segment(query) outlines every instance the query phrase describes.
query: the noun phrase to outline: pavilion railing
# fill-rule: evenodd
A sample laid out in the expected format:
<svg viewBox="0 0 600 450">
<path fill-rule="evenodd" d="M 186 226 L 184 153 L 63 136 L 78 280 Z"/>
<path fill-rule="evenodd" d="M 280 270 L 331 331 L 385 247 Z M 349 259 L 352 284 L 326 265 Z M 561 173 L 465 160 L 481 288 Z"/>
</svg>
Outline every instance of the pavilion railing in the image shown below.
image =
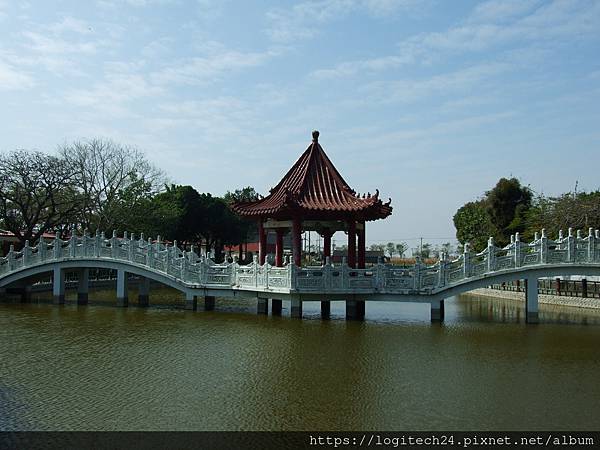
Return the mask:
<svg viewBox="0 0 600 450">
<path fill-rule="evenodd" d="M 520 269 L 527 266 L 600 264 L 600 232 L 591 228 L 584 238 L 579 230 L 575 235 L 570 228 L 566 236 L 561 232 L 556 240 L 549 239 L 544 230 L 529 243 L 522 243 L 518 233 L 511 237 L 511 242 L 505 247 L 496 247 L 491 237 L 485 250 L 479 253 L 471 252 L 467 243 L 460 257 L 450 260 L 444 252 L 437 263 L 428 267 L 417 258 L 415 265 L 403 268 L 386 264 L 379 264 L 367 269 L 354 269 L 345 264 L 333 265 L 328 261 L 321 266 L 299 268 L 287 262 L 282 268 L 267 264 L 259 265 L 256 257 L 249 265 L 239 265 L 236 258 L 219 264 L 204 256 L 199 256 L 193 248 L 189 251 L 179 248 L 176 241 L 170 246 L 159 238 L 154 241 L 143 237 L 135 239 L 133 235 L 118 237 L 115 231 L 109 239 L 102 232 L 90 237 L 86 232 L 80 237 L 74 231 L 68 239 L 40 240 L 35 247 L 26 242 L 22 250 L 16 252 L 12 246 L 5 257 L 0 258 L 0 278 L 25 268 L 56 261 L 91 259 L 126 262 L 160 274 L 188 286 L 272 292 L 345 293 L 375 292 L 405 294 L 425 294 L 489 274 Z"/>
</svg>

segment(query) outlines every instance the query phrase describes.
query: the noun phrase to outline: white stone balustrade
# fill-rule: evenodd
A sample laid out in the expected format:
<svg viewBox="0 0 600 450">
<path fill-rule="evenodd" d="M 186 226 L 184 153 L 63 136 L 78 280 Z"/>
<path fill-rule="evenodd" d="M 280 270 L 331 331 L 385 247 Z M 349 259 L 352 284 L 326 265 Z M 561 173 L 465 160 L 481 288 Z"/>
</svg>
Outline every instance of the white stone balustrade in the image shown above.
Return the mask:
<svg viewBox="0 0 600 450">
<path fill-rule="evenodd" d="M 503 248 L 497 247 L 491 237 L 485 250 L 479 253 L 471 252 L 468 243 L 464 247 L 464 251 L 456 260 L 449 260 L 444 254 L 436 264 L 427 267 L 418 258 L 415 265 L 403 268 L 391 265 L 379 264 L 367 269 L 352 269 L 345 264 L 335 265 L 329 263 L 319 266 L 298 268 L 291 263 L 279 268 L 268 264 L 259 265 L 256 258 L 249 265 L 239 265 L 236 259 L 219 264 L 193 251 L 187 251 L 178 247 L 177 242 L 167 246 L 159 237 L 154 241 L 126 233 L 120 238 L 114 231 L 109 239 L 102 232 L 90 237 L 86 232 L 81 237 L 73 233 L 69 239 L 64 240 L 59 236 L 49 241 L 41 239 L 37 246 L 30 246 L 28 241 L 20 252 L 11 247 L 9 253 L 0 259 L 0 278 L 28 267 L 61 261 L 98 259 L 123 262 L 165 275 L 188 287 L 222 288 L 269 292 L 302 293 L 358 293 L 429 294 L 478 277 L 529 267 L 564 265 L 600 265 L 600 231 L 590 229 L 584 238 L 579 230 L 575 235 L 570 228 L 566 236 L 561 232 L 556 240 L 549 239 L 544 230 L 529 243 L 522 243 L 519 234 L 512 236 L 510 244 Z"/>
</svg>

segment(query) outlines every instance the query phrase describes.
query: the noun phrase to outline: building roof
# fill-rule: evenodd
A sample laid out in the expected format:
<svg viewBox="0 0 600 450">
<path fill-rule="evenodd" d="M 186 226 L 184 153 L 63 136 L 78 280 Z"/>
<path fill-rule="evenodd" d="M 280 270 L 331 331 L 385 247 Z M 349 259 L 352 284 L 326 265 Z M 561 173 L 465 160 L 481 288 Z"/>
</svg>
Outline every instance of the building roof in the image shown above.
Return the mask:
<svg viewBox="0 0 600 450">
<path fill-rule="evenodd" d="M 384 204 L 379 198 L 379 193 L 377 189 L 374 195 L 370 194 L 361 196 L 351 189 L 327 156 L 318 142 L 319 132 L 314 130 L 312 142 L 306 150 L 276 186 L 272 188 L 268 196 L 252 202 L 233 203 L 232 209 L 239 214 L 246 217 L 288 219 L 298 214 L 304 219 L 346 219 L 351 216 L 358 220 L 375 220 L 385 218 L 392 213 L 391 200 Z"/>
</svg>

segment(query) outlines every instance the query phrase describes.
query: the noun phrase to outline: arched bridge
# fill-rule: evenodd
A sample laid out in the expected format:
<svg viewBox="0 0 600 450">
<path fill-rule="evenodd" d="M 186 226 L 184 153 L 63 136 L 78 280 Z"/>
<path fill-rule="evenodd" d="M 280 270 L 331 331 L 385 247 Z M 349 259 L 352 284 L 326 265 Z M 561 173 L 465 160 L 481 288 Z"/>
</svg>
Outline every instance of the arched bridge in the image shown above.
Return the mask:
<svg viewBox="0 0 600 450">
<path fill-rule="evenodd" d="M 427 267 L 418 258 L 414 266 L 403 267 L 381 264 L 365 269 L 354 269 L 345 264 L 333 265 L 327 260 L 323 266 L 299 267 L 287 262 L 282 268 L 255 262 L 241 266 L 236 259 L 219 264 L 204 256 L 200 256 L 192 249 L 188 251 L 179 248 L 176 241 L 172 246 L 158 240 L 113 235 L 109 239 L 103 234 L 77 236 L 74 232 L 69 239 L 40 240 L 36 246 L 25 245 L 21 251 L 10 250 L 6 257 L 0 258 L 0 288 L 28 282 L 40 274 L 51 272 L 53 276 L 53 292 L 55 303 L 64 303 L 65 289 L 65 271 L 77 270 L 79 274 L 78 302 L 87 303 L 89 268 L 105 268 L 117 271 L 117 304 L 127 306 L 127 274 L 140 276 L 140 304 L 148 304 L 149 281 L 153 280 L 182 291 L 186 296 L 186 309 L 196 309 L 197 297 L 203 295 L 207 309 L 214 305 L 214 297 L 257 297 L 259 312 L 268 312 L 268 298 L 272 299 L 274 313 L 281 312 L 281 300 L 291 300 L 291 316 L 302 317 L 302 301 L 321 301 L 323 314 L 328 315 L 330 300 L 346 300 L 348 318 L 364 318 L 364 301 L 389 301 L 431 303 L 432 320 L 443 320 L 443 299 L 465 292 L 501 282 L 523 279 L 526 283 L 527 321 L 533 323 L 538 320 L 537 278 L 573 275 L 600 275 L 600 231 L 590 229 L 587 236 L 569 230 L 566 236 L 561 232 L 556 240 L 549 239 L 543 230 L 531 243 L 521 242 L 518 234 L 512 237 L 510 244 L 502 248 L 495 246 L 491 237 L 486 249 L 479 253 L 471 252 L 468 245 L 458 258 L 451 260 L 444 253 L 436 264 Z"/>
</svg>

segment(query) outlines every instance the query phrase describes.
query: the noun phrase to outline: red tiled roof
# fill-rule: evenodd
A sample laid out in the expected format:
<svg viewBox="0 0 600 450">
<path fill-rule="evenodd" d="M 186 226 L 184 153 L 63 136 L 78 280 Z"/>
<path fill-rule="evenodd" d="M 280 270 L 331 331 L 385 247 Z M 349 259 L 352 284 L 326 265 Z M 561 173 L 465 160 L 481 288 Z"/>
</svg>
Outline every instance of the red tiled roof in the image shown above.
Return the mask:
<svg viewBox="0 0 600 450">
<path fill-rule="evenodd" d="M 275 187 L 270 192 L 268 196 L 253 202 L 242 202 L 233 204 L 232 209 L 242 216 L 255 217 L 289 218 L 294 215 L 300 214 L 305 218 L 345 218 L 352 216 L 364 220 L 374 220 L 384 218 L 390 215 L 392 210 L 391 199 L 385 204 L 380 200 L 378 191 L 373 195 L 359 197 L 349 186 L 331 162 L 318 142 L 319 134 L 316 130 L 313 134 L 313 141 L 292 167 Z"/>
</svg>

